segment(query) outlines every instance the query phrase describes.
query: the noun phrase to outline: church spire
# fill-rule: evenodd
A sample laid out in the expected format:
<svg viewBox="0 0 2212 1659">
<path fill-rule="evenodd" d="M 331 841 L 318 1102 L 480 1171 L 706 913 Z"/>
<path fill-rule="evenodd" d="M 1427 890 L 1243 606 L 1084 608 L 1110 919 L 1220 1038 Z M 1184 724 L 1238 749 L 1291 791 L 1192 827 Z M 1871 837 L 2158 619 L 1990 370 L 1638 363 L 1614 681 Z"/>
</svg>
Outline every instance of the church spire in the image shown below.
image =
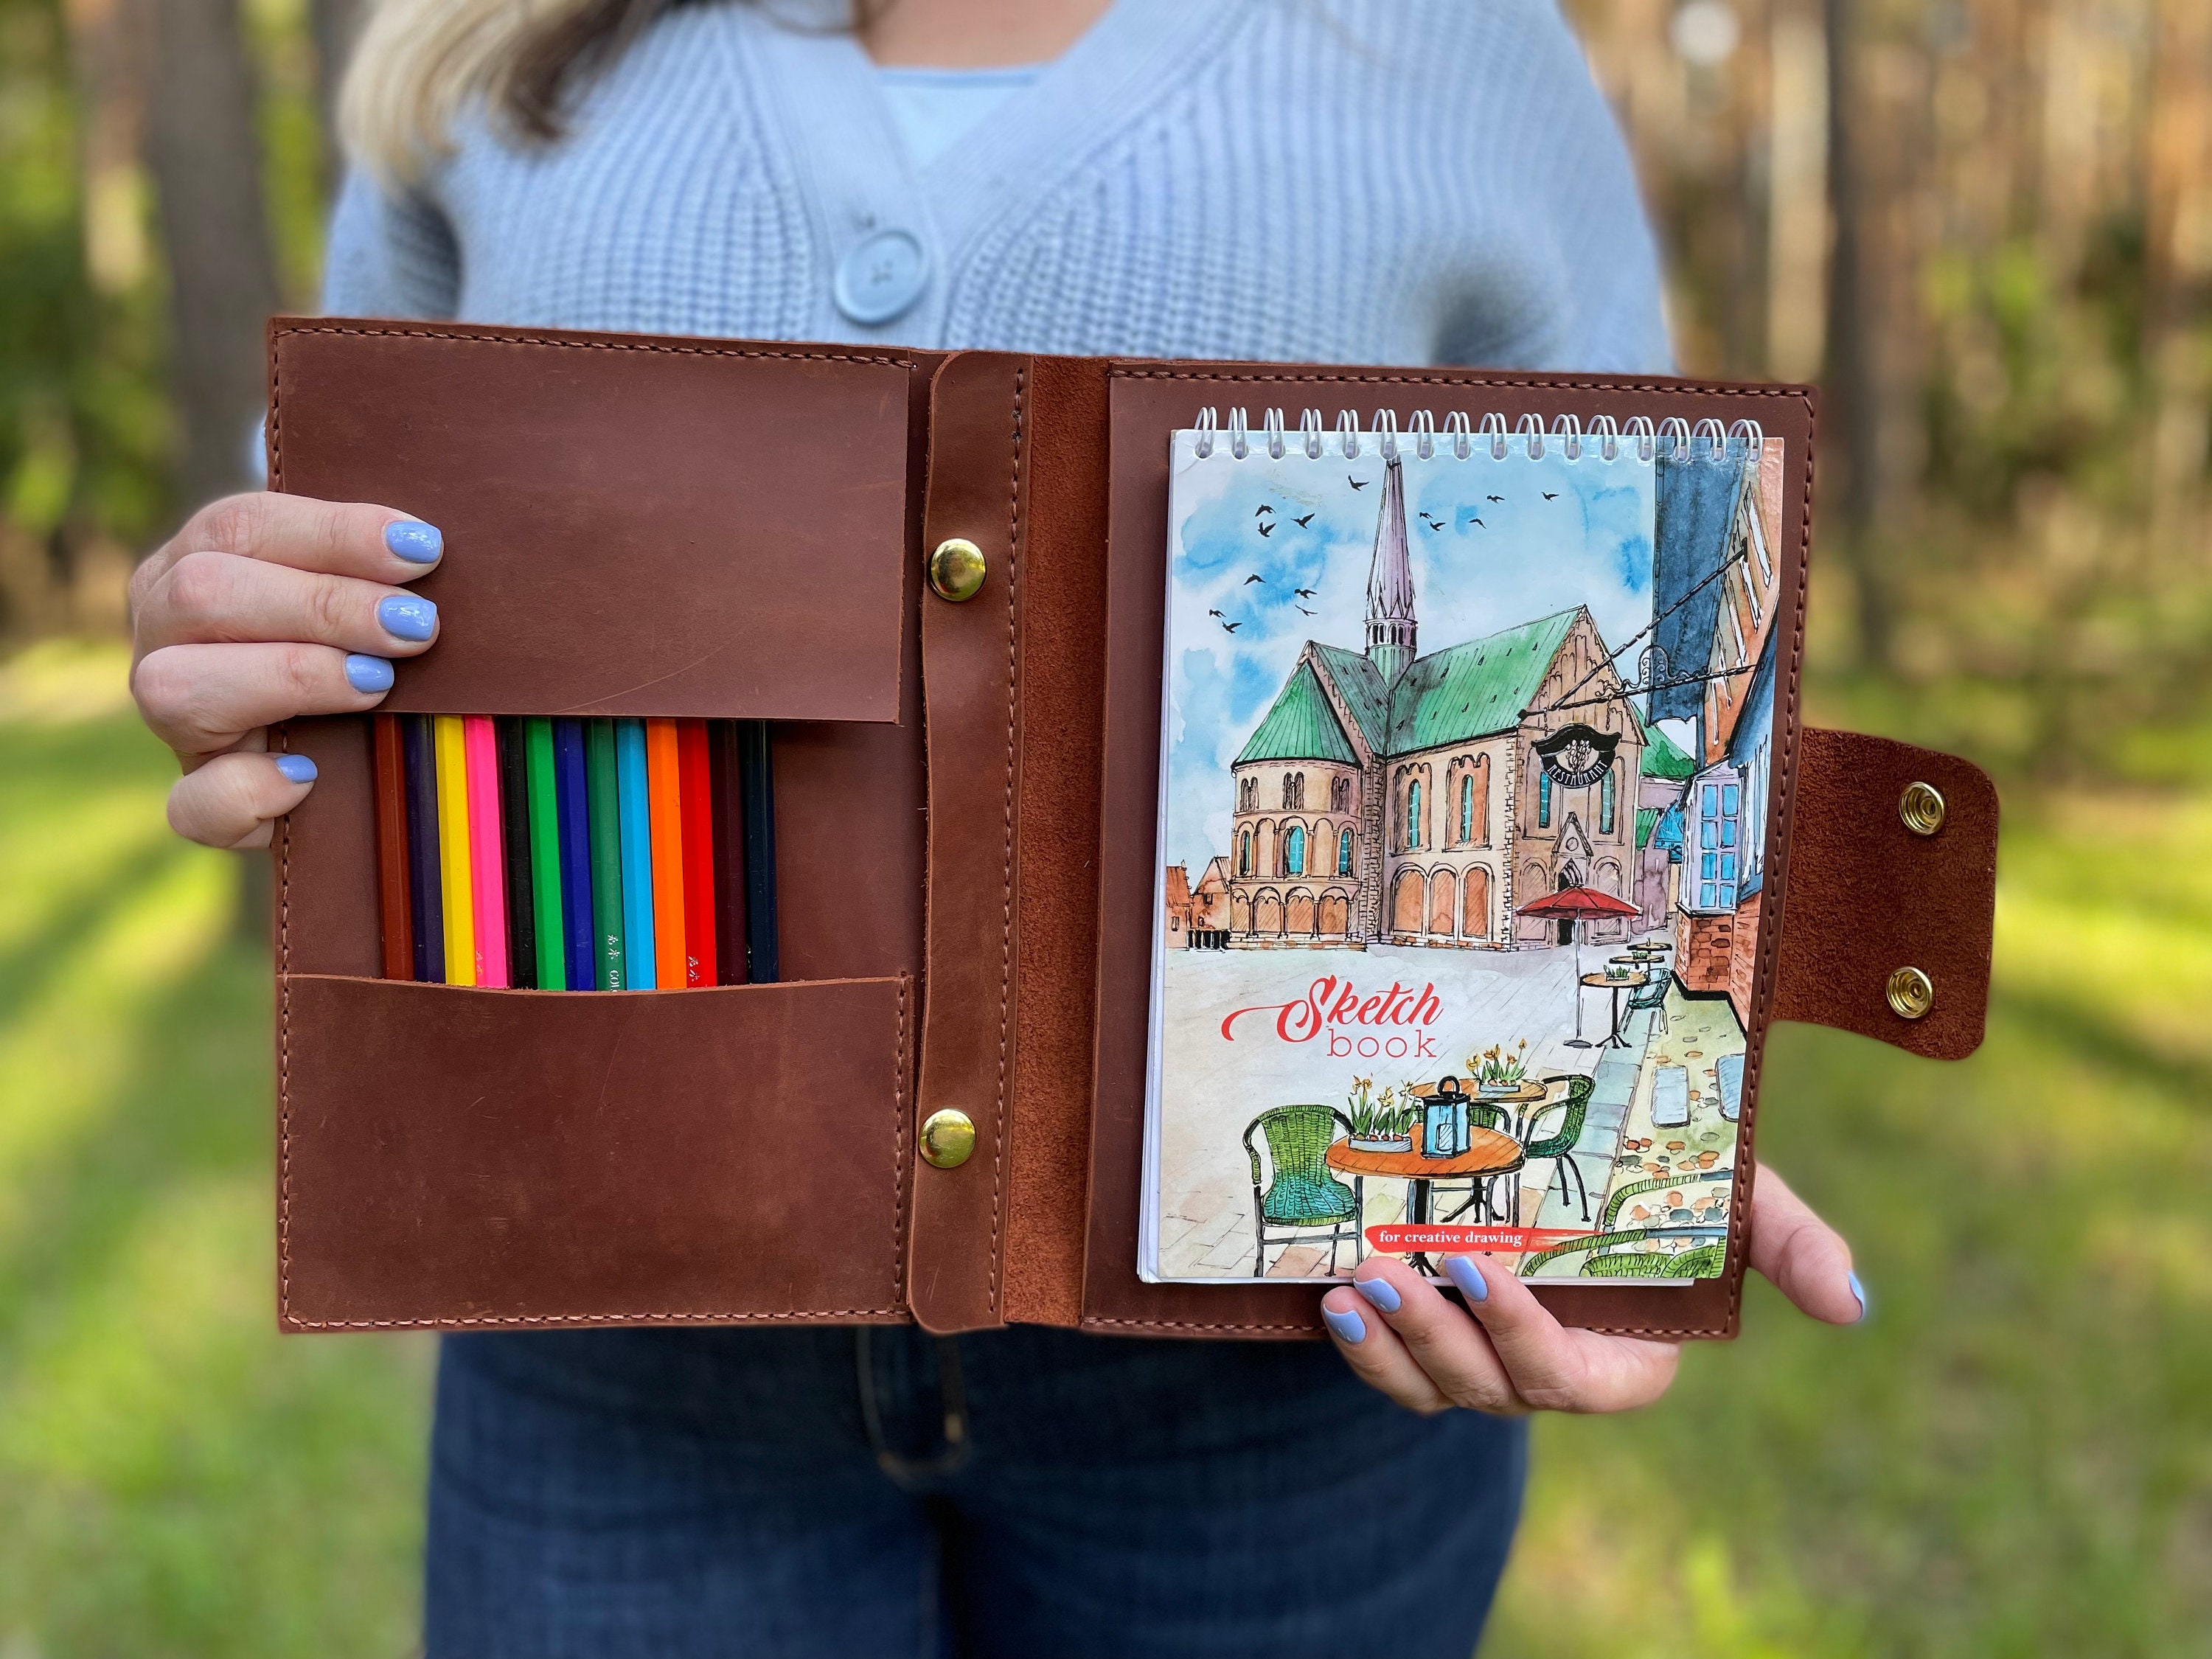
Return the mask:
<svg viewBox="0 0 2212 1659">
<path fill-rule="evenodd" d="M 1408 551 L 1401 459 L 1394 454 L 1387 459 L 1384 489 L 1367 590 L 1366 654 L 1388 685 L 1394 684 L 1417 656 L 1417 622 Z"/>
</svg>

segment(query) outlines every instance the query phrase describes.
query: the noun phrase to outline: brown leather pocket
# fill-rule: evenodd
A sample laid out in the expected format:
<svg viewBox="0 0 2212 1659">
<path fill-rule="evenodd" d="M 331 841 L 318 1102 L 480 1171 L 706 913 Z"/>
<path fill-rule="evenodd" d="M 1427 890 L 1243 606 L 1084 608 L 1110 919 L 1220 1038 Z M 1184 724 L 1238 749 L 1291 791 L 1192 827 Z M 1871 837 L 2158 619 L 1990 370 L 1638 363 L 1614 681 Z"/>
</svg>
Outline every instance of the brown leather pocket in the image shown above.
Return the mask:
<svg viewBox="0 0 2212 1659">
<path fill-rule="evenodd" d="M 493 990 L 296 973 L 279 981 L 279 1318 L 287 1329 L 799 1321 L 866 1322 L 902 1319 L 912 983 L 905 976 L 593 994 Z"/>
</svg>

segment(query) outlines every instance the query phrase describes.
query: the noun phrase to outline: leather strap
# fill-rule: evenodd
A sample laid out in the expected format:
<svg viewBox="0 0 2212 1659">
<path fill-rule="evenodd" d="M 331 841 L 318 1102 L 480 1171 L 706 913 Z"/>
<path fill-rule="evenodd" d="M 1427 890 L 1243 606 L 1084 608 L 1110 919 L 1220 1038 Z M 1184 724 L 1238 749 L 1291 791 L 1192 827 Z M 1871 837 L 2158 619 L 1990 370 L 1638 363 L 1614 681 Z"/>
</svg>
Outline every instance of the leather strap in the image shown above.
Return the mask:
<svg viewBox="0 0 2212 1659">
<path fill-rule="evenodd" d="M 923 592 L 921 637 L 928 797 L 926 990 L 915 1130 L 940 1109 L 965 1112 L 976 1128 L 974 1153 L 956 1169 L 937 1169 L 917 1157 L 908 1299 L 919 1323 L 940 1334 L 1003 1324 L 1003 1267 L 1016 1033 L 1014 908 L 1018 854 L 1016 809 L 1019 788 L 1019 645 L 1028 358 L 1005 354 L 958 353 L 945 360 L 933 380 L 930 463 L 921 556 L 950 537 L 966 538 L 983 552 L 988 570 L 981 591 L 963 603 Z"/>
<path fill-rule="evenodd" d="M 1978 767 L 1956 757 L 1872 736 L 1807 726 L 1802 732 L 1783 885 L 1784 917 L 1772 1018 L 1814 1023 L 1869 1036 L 1927 1057 L 1958 1060 L 1973 1052 L 1983 1038 L 1989 990 L 1999 810 L 1995 785 Z M 1935 987 L 1933 1006 L 1919 1020 L 1903 1018 L 1888 1006 L 1885 986 L 1894 969 L 1920 968 Z M 1932 836 L 1909 830 L 1898 811 L 1905 788 L 1916 781 L 1934 786 L 1946 803 L 1943 823 Z"/>
</svg>

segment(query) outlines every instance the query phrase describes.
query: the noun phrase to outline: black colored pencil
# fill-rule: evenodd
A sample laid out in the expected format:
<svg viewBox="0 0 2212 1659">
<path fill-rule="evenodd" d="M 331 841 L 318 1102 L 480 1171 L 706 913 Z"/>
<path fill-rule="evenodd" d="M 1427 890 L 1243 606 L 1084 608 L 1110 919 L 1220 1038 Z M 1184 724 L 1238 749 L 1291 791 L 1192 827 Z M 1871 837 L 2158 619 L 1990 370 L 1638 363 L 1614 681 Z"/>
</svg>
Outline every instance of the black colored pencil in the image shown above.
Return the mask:
<svg viewBox="0 0 2212 1659">
<path fill-rule="evenodd" d="M 738 723 L 726 719 L 708 722 L 708 738 L 713 819 L 712 842 L 718 951 L 717 983 L 746 984 L 750 973 L 746 921 L 742 769 L 738 755 Z"/>
<path fill-rule="evenodd" d="M 536 917 L 532 882 L 532 847 L 526 745 L 521 720 L 513 716 L 498 716 L 494 722 L 501 793 L 502 856 L 507 935 L 509 986 L 514 988 L 537 988 Z"/>
<path fill-rule="evenodd" d="M 428 715 L 408 714 L 400 717 L 407 789 L 407 820 L 413 977 L 422 982 L 443 982 L 445 957 L 434 751 Z"/>
<path fill-rule="evenodd" d="M 769 725 L 763 720 L 738 721 L 738 743 L 744 811 L 747 943 L 750 977 L 756 982 L 775 981 L 780 975 L 774 812 L 772 741 Z"/>
</svg>

